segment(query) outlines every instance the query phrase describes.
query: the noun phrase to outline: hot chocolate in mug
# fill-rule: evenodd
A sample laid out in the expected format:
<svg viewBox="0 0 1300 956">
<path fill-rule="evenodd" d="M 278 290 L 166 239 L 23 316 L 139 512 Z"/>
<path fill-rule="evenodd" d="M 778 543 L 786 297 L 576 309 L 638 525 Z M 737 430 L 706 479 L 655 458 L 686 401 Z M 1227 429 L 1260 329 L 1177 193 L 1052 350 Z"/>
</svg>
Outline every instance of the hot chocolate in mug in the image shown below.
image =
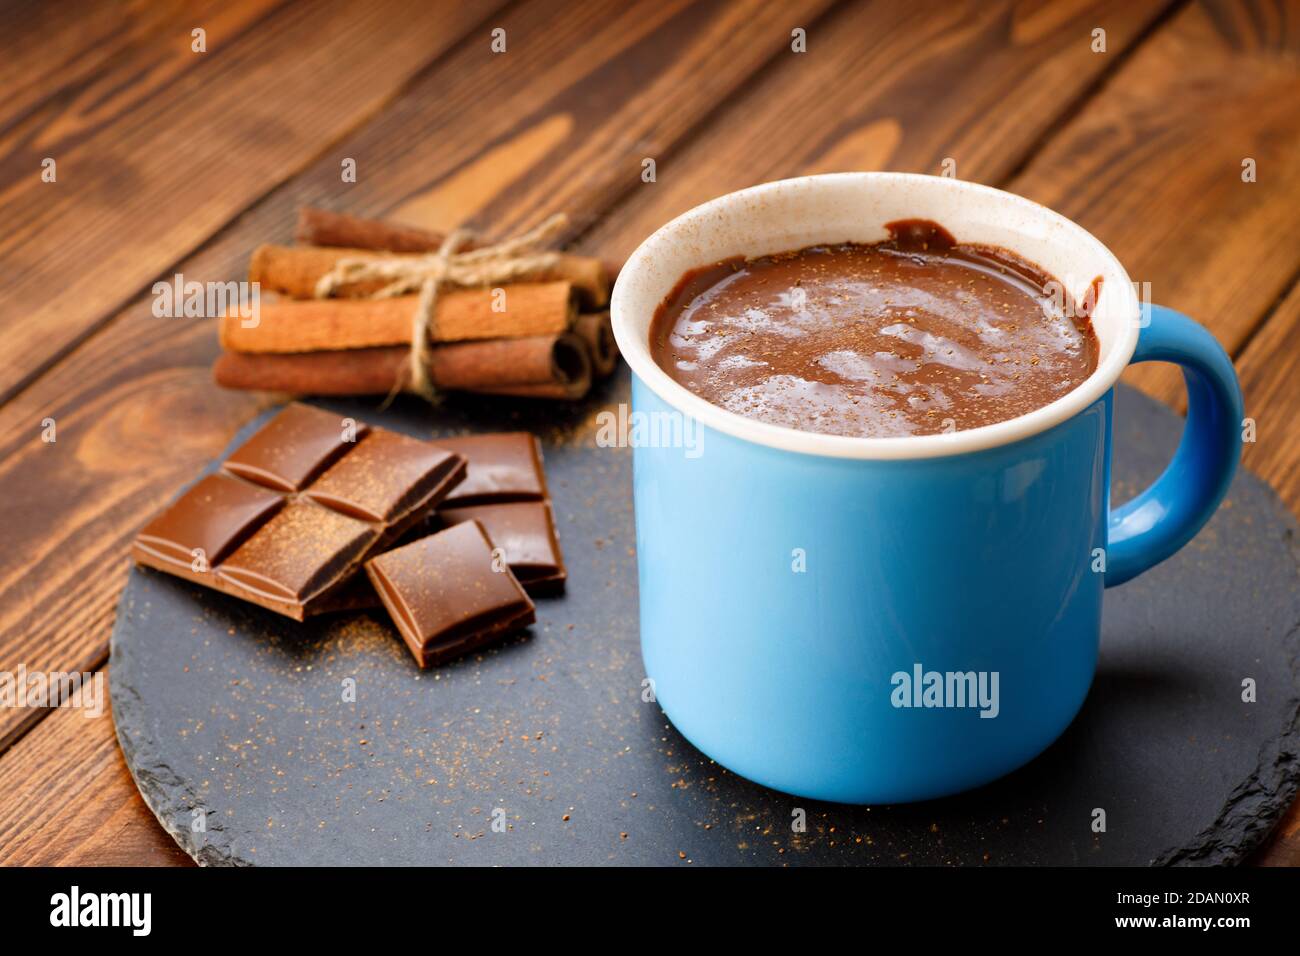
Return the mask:
<svg viewBox="0 0 1300 956">
<path fill-rule="evenodd" d="M 844 173 L 774 182 L 720 197 L 688 212 L 654 232 L 632 255 L 618 277 L 611 304 L 615 336 L 633 374 L 634 495 L 643 658 L 655 699 L 680 732 L 709 757 L 744 777 L 795 795 L 852 803 L 891 803 L 940 797 L 984 784 L 1030 761 L 1062 734 L 1083 705 L 1097 665 L 1104 588 L 1122 584 L 1173 554 L 1194 536 L 1223 499 L 1241 454 L 1242 398 L 1230 360 L 1208 331 L 1175 311 L 1142 304 L 1126 271 L 1103 245 L 1080 226 L 1022 197 L 955 179 L 892 173 Z M 1090 318 L 1099 342 L 1098 368 L 1071 392 L 1018 418 L 947 434 L 863 439 L 801 431 L 753 420 L 712 405 L 674 381 L 651 357 L 648 330 L 657 308 L 686 272 L 730 257 L 767 255 L 823 244 L 886 240 L 886 223 L 909 219 L 935 220 L 963 243 L 1001 247 L 1060 279 L 1076 301 L 1096 301 Z M 1153 485 L 1115 510 L 1109 505 L 1113 387 L 1129 363 L 1176 362 L 1186 375 L 1189 409 L 1181 444 L 1167 469 Z"/>
</svg>

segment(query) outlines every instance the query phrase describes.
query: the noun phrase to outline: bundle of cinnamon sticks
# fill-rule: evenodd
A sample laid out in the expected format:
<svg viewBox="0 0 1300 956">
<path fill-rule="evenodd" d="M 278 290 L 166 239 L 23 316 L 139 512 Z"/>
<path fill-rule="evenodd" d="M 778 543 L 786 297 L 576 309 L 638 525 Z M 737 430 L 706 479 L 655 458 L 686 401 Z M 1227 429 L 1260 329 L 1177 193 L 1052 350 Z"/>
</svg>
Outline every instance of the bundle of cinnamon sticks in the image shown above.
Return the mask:
<svg viewBox="0 0 1300 956">
<path fill-rule="evenodd" d="M 371 279 L 335 287 L 328 298 L 318 297 L 320 281 L 342 261 L 416 257 L 440 250 L 445 237 L 431 231 L 307 207 L 300 210 L 294 246 L 263 245 L 252 253 L 248 278 L 261 289 L 256 321 L 232 311 L 220 319 L 221 354 L 214 367 L 215 382 L 228 388 L 322 395 L 388 394 L 412 388 L 412 321 L 418 295 L 372 298 L 383 282 Z M 434 389 L 550 399 L 575 399 L 587 394 L 593 381 L 611 373 L 619 360 L 607 311 L 613 269 L 598 259 L 560 252 L 546 268 L 496 288 L 449 288 L 438 294 L 423 360 Z"/>
</svg>

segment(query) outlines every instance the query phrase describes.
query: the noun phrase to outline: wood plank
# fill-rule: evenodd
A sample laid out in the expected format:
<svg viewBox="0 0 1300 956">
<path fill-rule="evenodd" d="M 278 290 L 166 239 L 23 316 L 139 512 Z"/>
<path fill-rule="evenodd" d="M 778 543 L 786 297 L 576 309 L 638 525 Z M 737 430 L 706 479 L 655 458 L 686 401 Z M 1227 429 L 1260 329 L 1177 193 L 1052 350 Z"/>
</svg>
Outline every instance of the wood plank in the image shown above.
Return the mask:
<svg viewBox="0 0 1300 956">
<path fill-rule="evenodd" d="M 78 710 L 60 709 L 41 722 L 43 733 L 30 735 L 0 757 L 0 831 L 0 865 L 193 865 L 189 858 L 162 829 L 137 792 L 118 747 L 109 711 L 93 718 Z"/>
<path fill-rule="evenodd" d="M 576 233 L 598 218 L 615 199 L 640 182 L 643 158 L 661 157 L 772 58 L 787 56 L 792 26 L 812 26 L 830 0 L 803 0 L 784 4 L 704 2 L 612 3 L 606 0 L 567 9 L 562 19 L 546 6 L 525 8 L 503 25 L 511 42 L 506 55 L 493 55 L 484 44 L 461 47 L 418 96 L 405 97 L 383 116 L 381 132 L 357 148 L 381 151 L 385 174 L 368 176 L 346 194 L 350 209 L 381 213 L 436 230 L 465 224 L 499 237 L 527 228 L 558 209 L 570 212 Z M 329 186 L 312 176 L 313 187 Z"/>
<path fill-rule="evenodd" d="M 174 22 L 164 35 L 122 49 L 68 96 L 56 96 L 26 113 L 0 135 L 0 215 L 8 226 L 0 237 L 0 258 L 9 267 L 0 295 L 0 333 L 7 343 L 0 365 L 0 396 L 10 394 L 108 317 L 140 289 L 271 188 L 290 177 L 392 97 L 398 89 L 493 8 L 494 0 L 463 4 L 408 4 L 398 0 L 380 0 L 362 5 L 330 0 L 319 4 L 279 6 L 268 13 L 257 3 L 219 4 L 190 26 Z M 207 29 L 207 53 L 191 51 L 191 26 Z M 57 182 L 43 182 L 40 165 L 47 156 L 57 162 Z"/>
<path fill-rule="evenodd" d="M 236 3 L 223 3 L 219 0 L 128 0 L 84 5 L 72 16 L 67 9 L 37 0 L 27 0 L 0 6 L 0 88 L 6 91 L 0 106 L 0 131 L 53 96 L 73 97 L 114 59 L 131 59 L 150 71 L 180 65 L 182 69 L 198 62 L 196 58 L 177 60 L 167 39 L 185 34 L 223 11 L 225 24 L 250 24 L 284 0 L 242 0 Z"/>
<path fill-rule="evenodd" d="M 919 127 L 943 81 L 965 77 L 971 99 L 956 101 L 919 137 L 908 137 L 896 161 L 916 168 L 938 164 L 950 139 L 981 145 L 978 125 L 989 104 L 1020 89 L 1035 99 L 1043 88 L 1059 87 L 1052 102 L 1034 99 L 1044 125 L 1106 65 L 1061 42 L 1091 21 L 1081 15 L 1064 23 L 1025 20 L 1002 9 L 968 27 L 947 18 L 945 32 L 916 41 L 887 27 L 903 9 L 897 4 L 845 11 L 810 29 L 810 53 L 782 58 L 720 118 L 728 138 L 758 131 L 735 147 L 690 145 L 678 155 L 670 147 L 710 105 L 707 99 L 692 100 L 693 116 L 677 114 L 667 134 L 645 103 L 675 111 L 671 87 L 659 84 L 651 64 L 668 49 L 690 62 L 699 59 L 689 37 L 711 50 L 710 63 L 730 63 L 738 55 L 711 26 L 673 12 L 662 22 L 633 11 L 627 18 L 649 31 L 625 37 L 630 28 L 614 10 L 596 12 L 605 24 L 593 51 L 578 50 L 575 62 L 590 64 L 590 73 L 547 72 L 553 49 L 503 79 L 494 90 L 513 97 L 509 110 L 523 119 L 475 153 L 476 132 L 437 106 L 491 83 L 475 51 L 461 51 L 357 139 L 339 148 L 379 167 L 346 195 L 346 206 L 368 214 L 399 206 L 415 223 L 441 228 L 465 220 L 527 224 L 558 207 L 549 194 L 562 184 L 579 215 L 588 220 L 629 187 L 638 195 L 616 217 L 622 231 L 609 245 L 633 243 L 680 205 L 750 182 L 828 162 L 869 163 L 870 131 L 881 114 L 910 129 Z M 126 564 L 121 556 L 128 536 L 169 493 L 214 455 L 262 401 L 258 397 L 219 392 L 209 387 L 206 367 L 214 353 L 211 327 L 200 322 L 157 323 L 140 301 L 0 413 L 0 424 L 26 429 L 23 439 L 1 446 L 0 487 L 31 489 L 32 502 L 21 510 L 49 511 L 60 499 L 74 503 L 65 517 L 43 523 L 44 545 L 18 511 L 3 517 L 19 534 L 17 553 L 37 553 L 38 565 L 29 569 L 0 557 L 0 594 L 25 596 L 8 605 L 26 610 L 5 619 L 0 603 L 0 659 L 19 654 L 68 661 L 102 652 Z M 331 155 L 320 172 L 302 177 L 250 213 L 239 226 L 184 264 L 186 274 L 223 277 L 234 273 L 255 241 L 288 234 L 296 202 L 339 202 Z M 808 93 L 847 69 L 854 83 L 872 83 L 872 97 L 840 125 L 844 107 Z M 1112 10 L 1112 44 L 1129 42 L 1158 11 L 1158 4 L 1116 4 Z M 619 102 L 637 89 L 654 89 L 655 95 L 607 118 L 609 107 L 587 110 L 584 89 L 620 82 Z M 623 213 L 640 202 L 639 158 L 649 154 L 661 159 L 659 183 L 643 187 L 665 205 L 645 210 L 642 227 Z M 881 83 L 861 54 L 862 39 L 879 33 L 891 37 L 878 56 L 894 51 L 899 66 Z M 791 102 L 818 106 L 817 119 L 841 131 L 825 140 L 782 125 L 800 117 Z M 42 447 L 34 440 L 41 416 L 56 411 L 69 447 Z M 767 146 L 803 138 L 807 145 L 803 160 L 768 162 Z M 971 167 L 993 177 L 1015 160 L 981 148 Z M 527 8 L 507 18 L 508 37 L 527 36 L 532 28 Z M 68 732 L 68 725 L 45 720 L 23 740 Z M 703 194 L 689 192 L 693 178 L 735 169 L 737 179 L 704 179 Z M 54 779 L 47 800 L 54 807 L 67 801 L 67 782 Z M 768 23 L 770 51 L 782 50 L 789 31 Z M 1042 125 L 1009 130 L 1026 150 Z M 1007 35 L 1017 39 L 1014 54 L 1000 57 L 995 50 Z M 409 141 L 400 135 L 428 113 L 436 113 Z M 641 70 L 623 78 L 605 59 Z M 86 463 L 89 472 L 80 480 L 72 463 Z M 599 142 L 598 155 L 572 152 Z M 753 46 L 756 34 L 742 33 L 740 42 Z M 740 28 L 728 19 L 726 38 Z M 930 91 L 907 95 L 912 84 Z"/>
<path fill-rule="evenodd" d="M 1298 281 L 1253 338 L 1236 363 L 1244 394 L 1246 415 L 1256 421 L 1256 441 L 1246 445 L 1242 462 L 1270 484 L 1293 511 L 1300 516 L 1300 285 Z"/>
<path fill-rule="evenodd" d="M 1136 282 L 1149 282 L 1152 301 L 1184 311 L 1208 327 L 1232 355 L 1290 285 L 1300 266 L 1300 243 L 1295 242 L 1295 215 L 1300 199 L 1300 1 L 1246 3 L 1218 0 L 1186 6 L 1127 62 L 1085 109 L 1055 136 L 1008 188 L 1052 207 L 1086 227 L 1113 250 Z M 1181 376 L 1173 367 L 1149 364 L 1126 373 L 1125 380 L 1179 408 L 1185 408 Z M 1242 162 L 1249 157 L 1256 162 L 1257 182 L 1242 182 Z"/>
<path fill-rule="evenodd" d="M 362 212 L 408 204 L 421 224 L 449 225 L 429 211 L 463 199 L 460 184 L 473 182 L 473 203 L 459 211 L 470 219 L 496 209 L 511 223 L 534 223 L 563 204 L 580 220 L 589 218 L 639 176 L 643 141 L 655 137 L 666 150 L 720 99 L 724 100 L 789 40 L 788 16 L 811 24 L 825 0 L 796 5 L 658 3 L 639 8 L 607 0 L 585 6 L 558 24 L 546 3 L 512 8 L 500 21 L 510 39 L 504 61 L 483 43 L 464 43 L 364 130 L 321 157 L 314 168 L 247 213 L 238 224 L 176 267 L 188 277 L 223 280 L 243 273 L 251 249 L 261 241 L 289 239 L 299 203 L 334 204 Z M 217 353 L 214 322 L 153 317 L 150 299 L 142 297 L 0 410 L 0 514 L 8 547 L 0 552 L 0 669 L 86 670 L 105 658 L 113 610 L 128 568 L 126 549 L 131 535 L 271 398 L 216 389 L 208 371 Z M 0 710 L 0 750 L 33 715 Z M 361 175 L 356 185 L 339 183 L 339 157 L 356 156 Z M 558 125 L 565 134 L 538 147 L 537 129 Z M 41 441 L 41 421 L 56 420 L 56 442 Z M 501 98 L 501 115 L 476 106 L 483 96 Z M 709 73 L 709 81 L 692 85 L 682 79 L 696 71 Z M 529 210 L 506 216 L 499 195 L 510 195 L 510 210 Z M 478 158 L 485 142 L 490 163 Z"/>
<path fill-rule="evenodd" d="M 712 197 L 769 180 L 812 173 L 866 169 L 942 173 L 944 159 L 955 159 L 957 177 L 998 185 L 1023 161 L 1068 105 L 1087 90 L 1169 5 L 1163 1 L 1134 3 L 1119 0 L 1098 6 L 985 4 L 943 6 L 898 2 L 866 4 L 843 10 L 808 36 L 808 54 L 792 55 L 680 153 L 662 163 L 656 183 L 642 184 L 583 240 L 582 247 L 613 259 L 625 258 L 640 241 L 669 219 Z M 1108 53 L 1101 56 L 1090 51 L 1090 30 L 1101 23 L 1108 31 Z"/>
</svg>

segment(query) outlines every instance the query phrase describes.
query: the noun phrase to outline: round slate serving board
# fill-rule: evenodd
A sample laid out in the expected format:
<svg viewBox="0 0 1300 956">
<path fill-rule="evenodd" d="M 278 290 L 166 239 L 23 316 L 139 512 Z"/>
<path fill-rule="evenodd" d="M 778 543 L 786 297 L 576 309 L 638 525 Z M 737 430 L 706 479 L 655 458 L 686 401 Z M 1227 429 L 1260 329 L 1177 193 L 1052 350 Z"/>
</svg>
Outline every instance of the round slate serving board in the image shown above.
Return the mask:
<svg viewBox="0 0 1300 956">
<path fill-rule="evenodd" d="M 416 435 L 525 427 L 541 435 L 569 578 L 567 595 L 538 601 L 538 622 L 523 638 L 444 667 L 421 673 L 380 612 L 299 624 L 161 574 L 134 568 L 119 605 L 112 645 L 111 695 L 119 742 L 147 804 L 188 853 L 207 864 L 1204 864 L 1238 861 L 1265 836 L 1295 796 L 1300 766 L 1300 608 L 1294 519 L 1260 479 L 1240 473 L 1223 508 L 1190 546 L 1154 571 L 1107 594 L 1100 666 L 1087 705 L 1063 738 L 1029 766 L 979 791 L 925 804 L 872 808 L 819 803 L 764 789 L 721 769 L 689 745 L 642 695 L 629 450 L 596 447 L 595 414 L 628 395 L 625 368 L 582 406 L 521 409 L 513 403 L 452 398 L 435 413 L 414 400 L 377 412 L 374 402 L 324 402 L 327 408 Z M 1116 405 L 1115 498 L 1121 500 L 1156 476 L 1176 445 L 1182 421 L 1161 405 L 1122 387 Z M 1242 702 L 1243 679 L 1257 682 L 1257 703 Z M 1105 810 L 1106 832 L 1092 832 L 1095 807 Z M 802 809 L 805 832 L 791 828 Z"/>
</svg>

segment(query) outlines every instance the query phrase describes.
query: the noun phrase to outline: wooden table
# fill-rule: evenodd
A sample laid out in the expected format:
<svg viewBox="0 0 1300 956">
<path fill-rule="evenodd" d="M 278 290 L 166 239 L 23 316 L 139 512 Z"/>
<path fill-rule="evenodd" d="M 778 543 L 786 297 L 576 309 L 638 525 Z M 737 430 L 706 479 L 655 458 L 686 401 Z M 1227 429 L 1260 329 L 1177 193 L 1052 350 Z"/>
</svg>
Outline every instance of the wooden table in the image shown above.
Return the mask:
<svg viewBox="0 0 1300 956">
<path fill-rule="evenodd" d="M 239 278 L 254 244 L 289 239 L 297 206 L 308 203 L 441 229 L 463 223 L 503 235 L 567 209 L 576 247 L 620 259 L 659 224 L 702 200 L 758 182 L 817 171 L 883 169 L 941 172 L 1010 189 L 1070 215 L 1110 246 L 1157 301 L 1196 315 L 1235 357 L 1258 434 L 1244 460 L 1300 509 L 1300 241 L 1300 3 L 1156 0 L 1032 3 L 833 0 L 710 2 L 601 0 L 566 6 L 546 0 L 295 4 L 278 0 L 145 0 L 62 9 L 21 0 L 0 9 L 0 260 L 5 266 L 0 298 L 0 670 L 108 671 L 108 641 L 132 533 L 272 398 L 216 389 L 208 376 L 217 348 L 213 321 L 154 317 L 152 283 L 177 273 L 201 281 Z M 116 744 L 110 719 L 68 710 L 0 709 L 0 862 L 15 864 L 187 864 L 137 795 Z M 1295 807 L 1257 858 L 1261 864 L 1300 864 L 1300 811 Z M 1179 375 L 1147 365 L 1128 380 L 1177 407 L 1184 401 Z M 505 30 L 506 52 L 491 51 L 494 29 Z M 806 53 L 791 49 L 796 28 L 806 30 Z M 643 159 L 655 159 L 655 182 L 642 181 Z M 356 182 L 340 176 L 346 160 L 355 160 Z"/>
</svg>

